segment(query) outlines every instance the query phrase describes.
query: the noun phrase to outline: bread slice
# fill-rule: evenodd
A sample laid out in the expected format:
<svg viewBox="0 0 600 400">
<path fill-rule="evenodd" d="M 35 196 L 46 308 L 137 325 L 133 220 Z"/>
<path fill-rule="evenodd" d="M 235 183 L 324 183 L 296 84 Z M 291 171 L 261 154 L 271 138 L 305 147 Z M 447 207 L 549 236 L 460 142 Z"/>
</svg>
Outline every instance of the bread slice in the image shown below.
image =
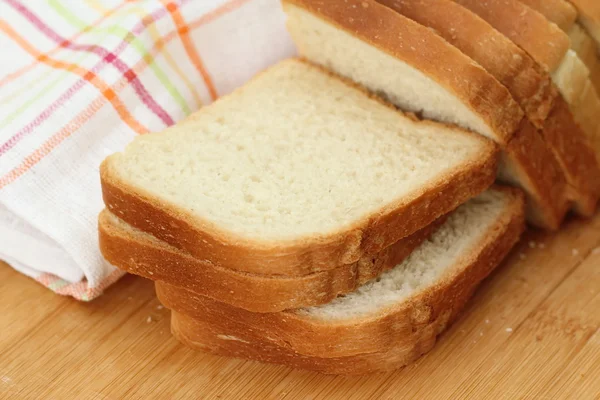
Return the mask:
<svg viewBox="0 0 600 400">
<path fill-rule="evenodd" d="M 156 282 L 157 294 L 164 305 L 174 311 L 172 329 L 176 337 L 192 347 L 218 354 L 255 359 L 336 374 L 356 374 L 397 368 L 412 361 L 432 348 L 437 336 L 454 321 L 477 286 L 501 261 L 516 242 L 524 228 L 523 197 L 515 189 L 495 188 L 477 197 L 458 208 L 436 232 L 401 264 L 346 296 L 337 299 L 325 305 L 278 313 L 256 314 L 223 304 L 174 286 Z"/>
<path fill-rule="evenodd" d="M 430 30 L 408 19 L 373 0 L 324 1 L 318 0 L 284 0 L 283 5 L 288 18 L 288 28 L 302 56 L 356 82 L 371 91 L 389 100 L 402 109 L 415 112 L 425 117 L 456 124 L 486 136 L 499 143 L 504 151 L 499 174 L 504 180 L 525 190 L 528 197 L 528 222 L 549 229 L 558 228 L 568 208 L 565 179 L 551 152 L 543 141 L 524 136 L 537 134 L 506 88 L 478 64 Z M 526 149 L 511 142 L 525 140 L 537 147 Z M 534 152 L 538 160 L 543 159 L 543 163 L 536 165 L 530 156 Z"/>
<path fill-rule="evenodd" d="M 598 50 L 598 45 L 590 35 L 577 23 L 570 29 L 569 34 L 572 48 L 590 71 L 590 79 L 595 88 L 597 93 L 600 93 L 600 53 Z"/>
<path fill-rule="evenodd" d="M 575 53 L 569 51 L 570 45 L 569 36 L 548 20 L 540 13 L 517 0 L 487 0 L 483 2 L 476 0 L 453 0 L 477 14 L 499 31 L 508 37 L 530 54 L 534 60 L 546 68 L 552 75 L 554 81 L 569 104 L 572 108 L 572 112 L 577 116 L 578 110 L 574 107 L 579 97 L 577 95 L 591 74 Z M 594 135 L 590 132 L 586 132 L 590 136 Z"/>
<path fill-rule="evenodd" d="M 577 19 L 578 14 L 576 8 L 571 4 L 565 0 L 518 0 L 520 1 L 543 15 L 550 21 L 556 24 L 561 29 L 567 33 L 574 25 Z"/>
<path fill-rule="evenodd" d="M 579 57 L 586 65 L 590 72 L 597 63 L 599 53 L 598 52 L 598 46 L 594 40 L 581 25 L 577 23 L 568 32 L 571 43 L 571 48 L 577 53 Z"/>
<path fill-rule="evenodd" d="M 317 67 L 293 58 L 279 63 L 233 93 L 202 109 L 183 122 L 162 132 L 137 137 L 123 152 L 108 157 L 101 166 L 103 196 L 108 209 L 125 222 L 195 256 L 221 267 L 265 275 L 301 275 L 355 263 L 363 256 L 372 255 L 426 226 L 491 185 L 496 171 L 497 151 L 493 143 L 464 130 L 410 117 Z"/>
<path fill-rule="evenodd" d="M 570 46 L 569 37 L 556 25 L 551 23 L 541 14 L 517 0 L 453 0 L 477 14 L 525 50 L 540 64 L 549 72 L 554 72 L 561 63 Z"/>
<path fill-rule="evenodd" d="M 600 108 L 595 108 L 595 104 L 587 104 L 582 108 L 579 99 L 581 94 L 580 90 L 584 89 L 589 79 L 589 71 L 574 52 L 569 49 L 569 37 L 541 14 L 517 0 L 487 0 L 483 2 L 476 0 L 453 0 L 479 15 L 499 31 L 508 37 L 530 54 L 536 61 L 552 73 L 553 80 L 569 105 L 570 110 L 577 122 L 581 124 L 591 112 L 600 116 Z M 594 143 L 597 134 L 596 129 L 586 124 L 581 126 L 586 138 L 577 138 L 578 142 Z M 582 203 L 577 204 L 579 211 L 585 215 L 591 215 L 595 210 L 595 203 L 592 208 L 591 202 L 586 206 Z M 592 177 L 594 187 L 599 184 L 595 182 L 597 174 L 595 168 L 592 173 L 587 174 Z M 596 148 L 592 148 L 595 153 L 595 158 L 600 161 L 600 154 Z M 572 121 L 562 121 L 567 122 L 573 127 Z M 578 129 L 572 131 L 577 135 Z"/>
<path fill-rule="evenodd" d="M 341 294 L 351 292 L 361 285 L 400 263 L 444 222 L 445 218 L 440 218 L 430 225 L 386 248 L 373 256 L 364 256 L 357 262 L 328 270 L 300 276 L 264 275 L 253 274 L 220 267 L 207 260 L 201 260 L 127 224 L 106 210 L 99 215 L 99 237 L 100 249 L 105 259 L 111 264 L 125 271 L 153 280 L 164 281 L 236 307 L 255 312 L 274 312 L 326 303 Z"/>
<path fill-rule="evenodd" d="M 507 88 L 532 123 L 538 128 L 542 128 L 558 93 L 546 71 L 522 49 L 484 20 L 472 12 L 451 0 L 378 0 L 378 2 L 422 25 L 431 29 L 481 66 Z"/>
<path fill-rule="evenodd" d="M 600 125 L 600 115 L 597 110 L 600 110 L 600 100 L 593 84 L 589 80 L 582 90 L 579 102 L 576 107 L 582 111 L 578 115 L 578 123 L 582 126 L 584 130 L 596 133 L 591 137 L 591 141 L 596 150 L 596 154 L 600 154 L 600 139 L 598 129 Z"/>
<path fill-rule="evenodd" d="M 579 13 L 579 21 L 588 32 L 595 40 L 598 45 L 599 50 L 600 48 L 600 2 L 597 0 L 569 0 L 577 9 Z"/>
<path fill-rule="evenodd" d="M 590 79 L 590 71 L 579 57 L 576 52 L 570 49 L 567 52 L 563 61 L 560 65 L 552 74 L 553 79 L 564 99 L 577 110 L 576 106 L 583 90 L 586 84 Z"/>
<path fill-rule="evenodd" d="M 590 215 L 594 210 L 600 194 L 600 181 L 590 180 L 589 176 L 600 175 L 600 169 L 590 146 L 584 139 L 584 135 L 575 122 L 571 113 L 564 103 L 547 72 L 522 49 L 484 20 L 466 8 L 450 0 L 378 0 L 381 4 L 433 30 L 472 59 L 481 65 L 501 83 L 506 86 L 525 111 L 528 118 L 538 128 L 545 142 L 549 146 L 571 189 L 569 198 L 574 202 L 574 208 L 585 216 Z"/>
</svg>

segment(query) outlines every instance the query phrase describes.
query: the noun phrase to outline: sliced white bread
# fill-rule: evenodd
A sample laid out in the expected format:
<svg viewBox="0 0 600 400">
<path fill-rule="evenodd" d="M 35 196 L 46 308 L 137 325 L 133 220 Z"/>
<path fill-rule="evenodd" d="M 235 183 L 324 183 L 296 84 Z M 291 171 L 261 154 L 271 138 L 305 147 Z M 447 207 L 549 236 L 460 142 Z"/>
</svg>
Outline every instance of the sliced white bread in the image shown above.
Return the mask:
<svg viewBox="0 0 600 400">
<path fill-rule="evenodd" d="M 577 9 L 570 3 L 565 0 L 519 0 L 544 15 L 550 21 L 558 25 L 564 31 L 568 34 L 571 41 L 571 49 L 575 51 L 580 59 L 586 66 L 590 73 L 589 77 L 594 85 L 596 92 L 600 92 L 600 74 L 596 71 L 600 71 L 599 46 L 586 29 L 582 27 L 580 23 L 576 23 L 578 15 Z M 600 22 L 600 6 L 591 6 L 587 3 L 581 2 L 584 7 L 591 12 L 593 7 L 597 7 L 596 12 Z M 586 18 L 583 12 L 581 17 Z"/>
<path fill-rule="evenodd" d="M 577 9 L 579 13 L 578 19 L 580 23 L 595 40 L 598 45 L 599 50 L 600 48 L 600 2 L 597 0 L 569 0 Z"/>
<path fill-rule="evenodd" d="M 246 85 L 165 131 L 137 137 L 123 152 L 108 157 L 100 167 L 104 202 L 112 213 L 132 226 L 220 267 L 267 275 L 302 275 L 358 262 L 363 256 L 372 255 L 421 229 L 488 187 L 493 182 L 496 171 L 497 149 L 493 143 L 473 133 L 430 121 L 419 121 L 316 66 L 294 59 L 280 63 L 259 75 Z"/>
<path fill-rule="evenodd" d="M 506 36 L 526 51 L 541 65 L 550 73 L 554 72 L 561 63 L 570 47 L 569 37 L 556 25 L 551 23 L 540 13 L 517 0 L 453 0 L 469 9 L 481 17 Z"/>
<path fill-rule="evenodd" d="M 572 49 L 577 53 L 579 57 L 586 65 L 590 72 L 590 79 L 594 85 L 597 93 L 600 93 L 600 53 L 598 50 L 598 46 L 594 39 L 578 24 L 576 24 L 568 31 L 571 42 Z"/>
<path fill-rule="evenodd" d="M 499 143 L 503 149 L 499 176 L 503 181 L 523 188 L 528 196 L 527 217 L 531 224 L 550 229 L 558 228 L 568 208 L 565 179 L 554 157 L 506 88 L 478 64 L 430 30 L 372 0 L 325 1 L 321 0 L 283 0 L 283 7 L 288 16 L 287 26 L 302 56 L 356 82 L 393 103 L 401 109 L 416 112 L 424 117 L 455 124 L 474 131 Z M 526 141 L 531 147 L 521 146 Z"/>
<path fill-rule="evenodd" d="M 561 29 L 567 33 L 575 25 L 578 15 L 576 8 L 571 4 L 565 0 L 518 0 L 545 16 L 550 21 L 556 24 Z"/>
<path fill-rule="evenodd" d="M 216 354 L 253 359 L 335 374 L 357 374 L 398 368 L 414 360 L 432 348 L 438 335 L 455 320 L 480 282 L 497 266 L 517 241 L 524 228 L 523 198 L 515 189 L 493 189 L 460 206 L 436 232 L 402 263 L 352 293 L 321 306 L 268 314 L 252 313 L 223 304 L 174 286 L 156 282 L 157 293 L 161 302 L 174 311 L 172 329 L 175 336 L 189 346 Z"/>
<path fill-rule="evenodd" d="M 542 14 L 517 0 L 487 0 L 483 2 L 476 0 L 454 0 L 483 18 L 495 28 L 508 37 L 530 54 L 533 59 L 549 71 L 562 94 L 570 105 L 574 106 L 579 98 L 578 94 L 589 78 L 590 72 L 582 61 L 578 59 L 577 54 L 569 51 L 571 46 L 569 36 Z M 573 113 L 577 116 L 577 109 L 573 109 Z"/>
<path fill-rule="evenodd" d="M 600 109 L 600 100 L 594 86 L 591 82 L 587 82 L 582 91 L 581 97 L 577 106 L 581 111 L 579 121 L 583 128 L 590 131 L 595 130 L 597 133 L 600 126 L 600 114 L 596 111 Z M 597 134 L 593 139 L 592 143 L 600 154 L 600 135 Z"/>
<path fill-rule="evenodd" d="M 523 50 L 479 16 L 451 0 L 377 0 L 382 4 L 410 19 L 433 30 L 451 44 L 480 65 L 506 87 L 530 120 L 538 128 L 542 128 L 550 112 L 558 93 L 546 71 Z"/>
<path fill-rule="evenodd" d="M 598 59 L 598 48 L 596 43 L 594 40 L 580 24 L 575 24 L 568 32 L 571 43 L 571 48 L 576 51 L 581 60 L 588 66 L 588 69 L 592 70 L 592 67 L 595 66 Z"/>
<path fill-rule="evenodd" d="M 581 92 L 585 87 L 590 78 L 590 72 L 585 65 L 571 49 L 569 37 L 540 13 L 517 0 L 488 0 L 484 2 L 477 0 L 453 0 L 479 15 L 499 31 L 508 37 L 530 54 L 532 58 L 552 73 L 553 80 L 567 101 L 576 121 L 581 125 L 589 142 L 593 143 L 598 142 L 597 130 L 589 127 L 585 121 L 586 116 L 591 114 L 600 115 L 600 108 L 596 109 L 595 103 L 588 103 L 581 107 L 580 100 Z M 594 147 L 596 158 L 600 160 L 600 148 Z"/>
<path fill-rule="evenodd" d="M 504 85 L 521 105 L 530 121 L 539 129 L 544 140 L 550 148 L 570 186 L 570 198 L 574 203 L 574 209 L 587 216 L 593 212 L 600 196 L 600 180 L 590 180 L 590 175 L 600 176 L 600 170 L 593 150 L 585 139 L 585 135 L 577 125 L 546 71 L 522 49 L 480 17 L 466 8 L 450 0 L 378 0 L 381 4 L 433 30 L 472 59 L 481 65 Z"/>
<path fill-rule="evenodd" d="M 577 111 L 577 103 L 586 84 L 590 79 L 590 71 L 574 50 L 569 49 L 565 55 L 564 59 L 558 67 L 552 74 L 552 79 L 557 86 L 564 99 Z"/>
<path fill-rule="evenodd" d="M 364 256 L 357 262 L 331 269 L 306 275 L 292 276 L 254 274 L 221 267 L 208 260 L 202 260 L 157 239 L 153 236 L 129 225 L 106 210 L 99 215 L 99 245 L 104 258 L 111 264 L 122 270 L 153 280 L 162 281 L 188 289 L 193 292 L 239 308 L 255 312 L 273 312 L 327 303 L 339 295 L 351 292 L 361 285 L 400 263 L 444 222 L 445 218 L 441 217 L 433 223 L 413 234 L 389 246 L 373 256 Z"/>
</svg>

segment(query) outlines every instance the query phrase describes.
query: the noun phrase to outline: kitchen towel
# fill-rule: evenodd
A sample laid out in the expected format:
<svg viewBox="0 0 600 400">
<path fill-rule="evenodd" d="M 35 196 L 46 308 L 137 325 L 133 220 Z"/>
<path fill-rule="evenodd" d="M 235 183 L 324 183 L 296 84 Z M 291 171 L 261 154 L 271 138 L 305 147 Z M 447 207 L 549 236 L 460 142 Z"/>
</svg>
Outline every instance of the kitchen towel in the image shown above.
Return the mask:
<svg viewBox="0 0 600 400">
<path fill-rule="evenodd" d="M 161 130 L 247 81 L 256 73 L 281 59 L 294 55 L 295 49 L 285 29 L 285 19 L 278 0 L 148 0 L 142 1 L 46 0 L 0 0 L 0 259 L 54 291 L 84 301 L 94 298 L 124 274 L 103 261 L 97 245 L 97 216 L 103 207 L 100 188 L 98 166 L 107 155 L 120 150 L 137 135 Z"/>
</svg>

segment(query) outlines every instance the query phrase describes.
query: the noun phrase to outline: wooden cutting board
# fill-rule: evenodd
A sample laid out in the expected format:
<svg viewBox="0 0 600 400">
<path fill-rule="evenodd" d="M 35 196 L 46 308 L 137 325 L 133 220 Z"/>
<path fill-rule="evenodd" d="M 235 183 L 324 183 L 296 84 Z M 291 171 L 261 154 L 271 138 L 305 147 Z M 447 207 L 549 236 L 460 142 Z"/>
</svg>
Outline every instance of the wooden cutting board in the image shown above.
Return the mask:
<svg viewBox="0 0 600 400">
<path fill-rule="evenodd" d="M 361 377 L 337 377 L 203 354 L 189 350 L 174 340 L 169 334 L 169 312 L 158 304 L 150 282 L 130 275 L 124 278 L 97 300 L 86 304 L 58 296 L 0 263 L 0 399 L 254 399 L 497 399 L 600 399 L 600 215 L 590 221 L 571 221 L 562 232 L 554 235 L 530 232 L 502 266 L 483 284 L 461 319 L 441 337 L 436 348 L 413 365 L 398 371 Z"/>
</svg>

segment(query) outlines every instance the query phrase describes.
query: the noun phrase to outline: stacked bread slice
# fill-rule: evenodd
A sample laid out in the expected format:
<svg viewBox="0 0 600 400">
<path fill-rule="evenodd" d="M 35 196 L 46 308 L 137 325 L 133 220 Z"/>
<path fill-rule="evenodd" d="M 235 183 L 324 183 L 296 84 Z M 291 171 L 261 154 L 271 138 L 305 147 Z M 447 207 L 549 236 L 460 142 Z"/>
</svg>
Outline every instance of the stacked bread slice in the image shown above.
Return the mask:
<svg viewBox="0 0 600 400">
<path fill-rule="evenodd" d="M 303 58 L 283 61 L 255 77 L 251 82 L 164 131 L 138 137 L 122 152 L 108 157 L 100 168 L 105 208 L 99 218 L 100 248 L 107 261 L 119 268 L 156 281 L 157 295 L 172 312 L 172 332 L 183 343 L 203 351 L 337 374 L 359 374 L 399 368 L 432 348 L 438 335 L 454 321 L 479 283 L 499 264 L 519 238 L 526 220 L 538 227 L 557 230 L 570 207 L 584 216 L 593 214 L 600 194 L 600 169 L 590 141 L 573 117 L 573 108 L 553 81 L 552 72 L 517 42 L 467 7 L 450 0 L 283 0 L 289 30 Z M 494 185 L 495 180 L 514 187 Z"/>
</svg>

